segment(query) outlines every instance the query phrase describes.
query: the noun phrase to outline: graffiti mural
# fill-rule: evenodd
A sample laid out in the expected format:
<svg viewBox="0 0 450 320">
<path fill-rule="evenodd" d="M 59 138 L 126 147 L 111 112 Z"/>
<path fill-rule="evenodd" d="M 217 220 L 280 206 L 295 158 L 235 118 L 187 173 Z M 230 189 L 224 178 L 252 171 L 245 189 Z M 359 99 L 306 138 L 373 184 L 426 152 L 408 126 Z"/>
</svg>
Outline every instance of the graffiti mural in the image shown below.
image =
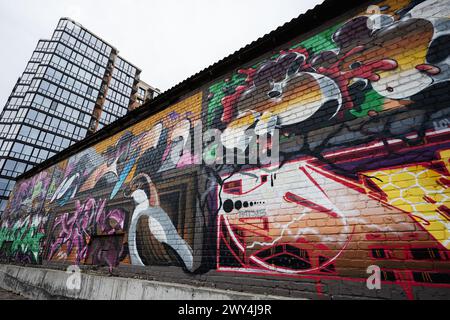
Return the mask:
<svg viewBox="0 0 450 320">
<path fill-rule="evenodd" d="M 14 190 L 14 195 L 9 202 L 0 224 L 0 246 L 1 250 L 0 255 L 1 259 L 12 260 L 28 263 L 39 263 L 41 259 L 43 240 L 45 233 L 45 228 L 48 218 L 48 214 L 45 209 L 44 204 L 48 194 L 54 186 L 51 182 L 53 169 L 50 169 L 28 180 L 17 184 Z"/>
<path fill-rule="evenodd" d="M 238 71 L 227 79 L 210 87 L 205 106 L 207 125 L 223 131 L 222 144 L 225 148 L 248 152 L 250 137 L 245 136 L 246 129 L 254 129 L 257 135 L 280 129 L 280 163 L 270 166 L 229 166 L 220 168 L 216 198 L 218 204 L 216 269 L 223 271 L 314 277 L 318 276 L 363 277 L 367 267 L 375 263 L 383 268 L 383 280 L 395 282 L 408 279 L 412 285 L 449 284 L 450 276 L 448 260 L 448 212 L 447 197 L 448 179 L 447 126 L 437 126 L 432 123 L 445 123 L 449 109 L 448 43 L 443 44 L 449 33 L 450 1 L 422 1 L 401 9 L 384 2 L 377 14 L 361 14 L 252 66 Z M 433 261 L 433 270 L 421 271 L 420 261 Z M 353 259 L 358 261 L 358 268 L 350 268 Z"/>
<path fill-rule="evenodd" d="M 166 111 L 164 115 L 158 115 L 147 121 L 148 125 L 142 124 L 117 135 L 111 139 L 72 157 L 58 171 L 60 181 L 50 200 L 50 212 L 54 214 L 54 220 L 50 231 L 47 260 L 63 262 L 68 261 L 80 264 L 106 265 L 111 269 L 122 263 L 144 266 L 150 263 L 174 263 L 192 272 L 194 267 L 193 251 L 190 244 L 182 236 L 185 230 L 178 230 L 180 223 L 174 219 L 170 202 L 159 197 L 164 196 L 165 173 L 169 171 L 181 170 L 194 164 L 193 156 L 185 146 L 190 140 L 191 131 L 200 117 L 201 95 L 197 95 Z M 191 110 L 183 114 L 175 111 L 186 107 Z M 171 185 L 183 185 L 183 181 L 175 182 Z M 153 240 L 143 239 L 143 234 Z M 190 211 L 196 208 L 185 208 Z"/>
<path fill-rule="evenodd" d="M 231 274 L 248 278 L 269 276 L 275 278 L 352 281 L 365 282 L 368 266 L 377 265 L 382 269 L 382 282 L 401 287 L 408 298 L 414 298 L 414 287 L 450 288 L 450 127 L 450 0 L 395 1 L 386 0 L 357 15 L 340 18 L 335 25 L 317 30 L 313 36 L 299 38 L 201 88 L 172 105 L 76 154 L 33 177 L 18 183 L 0 225 L 1 259 L 37 264 L 45 262 L 105 266 L 111 273 L 114 268 L 129 265 L 144 268 L 148 266 L 174 266 L 185 272 L 187 277 Z M 266 164 L 263 159 L 277 159 Z"/>
<path fill-rule="evenodd" d="M 58 216 L 55 220 L 52 232 L 58 229 L 57 238 L 51 242 L 50 247 L 49 259 L 53 259 L 58 251 L 57 259 L 67 259 L 73 252 L 75 255 L 75 260 L 78 264 L 87 258 L 88 244 L 92 234 L 99 235 L 110 235 L 119 232 L 124 232 L 124 228 L 126 213 L 120 209 L 116 209 L 108 211 L 105 207 L 106 200 L 97 200 L 90 198 L 82 205 L 78 199 L 75 204 L 76 210 L 72 213 L 66 213 Z M 123 247 L 117 252 L 118 256 L 123 251 Z M 119 257 L 115 257 L 116 265 Z M 65 247 L 64 251 L 61 247 Z"/>
</svg>

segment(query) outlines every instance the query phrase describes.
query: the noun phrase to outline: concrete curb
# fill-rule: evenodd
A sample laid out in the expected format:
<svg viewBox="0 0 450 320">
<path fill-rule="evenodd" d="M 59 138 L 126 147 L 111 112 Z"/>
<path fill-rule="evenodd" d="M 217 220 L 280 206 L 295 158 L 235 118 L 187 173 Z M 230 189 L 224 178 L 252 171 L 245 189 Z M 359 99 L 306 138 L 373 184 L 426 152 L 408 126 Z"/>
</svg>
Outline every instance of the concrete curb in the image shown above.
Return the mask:
<svg viewBox="0 0 450 320">
<path fill-rule="evenodd" d="M 106 300 L 285 300 L 285 297 L 264 295 L 259 295 L 230 291 L 185 285 L 133 279 L 128 278 L 106 277 L 84 273 L 81 273 L 81 290 L 69 290 L 66 283 L 71 275 L 62 271 L 38 268 L 22 267 L 10 265 L 0 265 L 0 287 L 24 296 L 30 299 L 42 300 L 57 299 Z"/>
</svg>

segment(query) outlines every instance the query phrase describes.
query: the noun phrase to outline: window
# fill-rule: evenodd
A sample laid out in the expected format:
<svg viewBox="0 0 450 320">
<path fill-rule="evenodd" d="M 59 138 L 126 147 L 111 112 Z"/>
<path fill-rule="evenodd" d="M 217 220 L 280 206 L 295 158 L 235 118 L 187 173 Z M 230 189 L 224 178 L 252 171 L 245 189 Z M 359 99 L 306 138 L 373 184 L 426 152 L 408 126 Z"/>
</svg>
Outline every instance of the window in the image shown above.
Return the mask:
<svg viewBox="0 0 450 320">
<path fill-rule="evenodd" d="M 27 157 L 31 156 L 33 149 L 33 147 L 26 145 L 25 145 L 22 151 L 22 154 L 26 156 Z"/>
<path fill-rule="evenodd" d="M 13 190 L 15 183 L 14 181 L 6 179 L 0 179 L 0 195 L 3 196 L 9 196 L 10 192 Z M 2 204 L 4 202 L 6 205 L 7 201 L 8 200 L 2 200 Z M 5 207 L 1 208 L 0 206 L 0 208 L 3 212 L 4 208 Z"/>
<path fill-rule="evenodd" d="M 77 95 L 73 93 L 71 93 L 69 97 L 69 101 L 73 103 L 76 103 Z"/>
<path fill-rule="evenodd" d="M 50 85 L 48 89 L 49 92 L 53 94 L 55 94 L 57 90 L 57 87 L 55 85 L 51 84 Z"/>
<path fill-rule="evenodd" d="M 4 191 L 8 188 L 7 187 L 10 180 L 4 179 L 5 178 L 0 178 L 0 191 Z"/>
<path fill-rule="evenodd" d="M 55 101 L 52 101 L 50 107 L 51 110 L 56 110 L 58 105 L 59 104 Z"/>
<path fill-rule="evenodd" d="M 138 91 L 139 96 L 143 99 L 145 98 L 145 96 L 146 90 L 142 88 L 139 88 Z"/>
<path fill-rule="evenodd" d="M 59 147 L 61 146 L 62 142 L 62 137 L 58 136 L 56 136 L 54 142 L 53 141 L 54 146 Z"/>
<path fill-rule="evenodd" d="M 65 110 L 65 106 L 63 104 L 59 103 L 57 107 L 57 112 L 62 113 L 60 114 L 64 114 Z"/>
<path fill-rule="evenodd" d="M 48 158 L 49 152 L 45 150 L 41 149 L 43 150 L 40 150 L 39 155 L 38 157 L 43 160 L 46 160 Z"/>
<path fill-rule="evenodd" d="M 28 88 L 29 87 L 24 85 L 21 85 L 17 86 L 15 91 L 14 94 L 17 95 L 23 95 L 27 92 Z"/>
<path fill-rule="evenodd" d="M 36 91 L 38 88 L 41 82 L 42 81 L 38 79 L 34 79 L 31 83 L 30 87 L 30 91 Z"/>
<path fill-rule="evenodd" d="M 73 110 L 72 115 L 71 116 L 76 119 L 78 119 L 78 118 L 80 114 L 81 113 L 77 110 Z"/>
<path fill-rule="evenodd" d="M 73 64 L 71 71 L 74 75 L 77 75 L 80 69 L 78 68 L 80 67 L 78 67 L 74 65 Z"/>
<path fill-rule="evenodd" d="M 102 83 L 102 79 L 98 78 L 95 78 L 95 84 L 97 88 L 101 88 L 100 87 Z"/>
<path fill-rule="evenodd" d="M 81 128 L 80 131 L 80 136 L 84 138 L 86 136 L 87 130 L 88 129 Z"/>
<path fill-rule="evenodd" d="M 35 159 L 32 161 L 36 161 L 37 158 L 40 150 L 41 149 L 35 148 L 33 152 L 32 157 Z"/>
<path fill-rule="evenodd" d="M 42 105 L 45 109 L 47 109 L 51 106 L 52 102 L 53 101 L 47 98 L 44 98 Z"/>
<path fill-rule="evenodd" d="M 67 86 L 67 87 L 72 88 L 76 82 L 73 78 L 69 77 L 67 77 L 64 79 Z"/>
<path fill-rule="evenodd" d="M 36 119 L 36 121 L 42 124 L 46 123 L 45 122 L 46 115 L 42 113 L 38 113 Z"/>
<path fill-rule="evenodd" d="M 49 144 L 53 144 L 53 141 L 55 137 L 56 136 L 50 133 L 47 133 L 45 137 L 44 141 Z"/>
<path fill-rule="evenodd" d="M 75 82 L 73 86 L 76 90 L 80 90 L 82 85 L 80 81 L 75 81 Z"/>
<path fill-rule="evenodd" d="M 36 72 L 39 66 L 39 63 L 35 63 L 29 62 L 27 66 L 25 72 L 34 73 Z"/>
<path fill-rule="evenodd" d="M 77 96 L 76 102 L 75 102 L 77 106 L 81 106 L 80 107 L 83 105 L 83 101 L 84 101 L 83 97 L 79 96 Z"/>
<path fill-rule="evenodd" d="M 26 119 L 30 121 L 34 121 L 35 120 L 37 116 L 37 112 L 34 110 L 29 110 L 27 115 L 26 118 Z"/>
<path fill-rule="evenodd" d="M 43 92 L 47 92 L 49 89 L 50 83 L 46 81 L 42 81 L 40 87 L 39 85 L 39 90 Z"/>
<path fill-rule="evenodd" d="M 5 209 L 7 204 L 7 200 L 1 200 L 0 203 L 0 212 L 3 212 Z"/>
<path fill-rule="evenodd" d="M 51 122 L 51 126 L 54 128 L 58 129 L 61 121 L 60 120 L 56 118 L 52 118 Z"/>
<path fill-rule="evenodd" d="M 53 118 L 54 117 L 48 116 L 45 121 L 45 122 L 44 128 L 47 129 L 51 129 L 49 128 L 51 123 L 51 122 Z"/>
<path fill-rule="evenodd" d="M 58 82 L 61 81 L 63 74 L 61 72 L 57 71 L 55 71 L 54 79 Z"/>
<path fill-rule="evenodd" d="M 30 128 L 29 137 L 32 139 L 36 140 L 38 138 L 40 131 L 34 128 Z"/>
<path fill-rule="evenodd" d="M 66 90 L 64 90 L 61 96 L 62 98 L 67 100 L 69 98 L 70 92 Z"/>
<path fill-rule="evenodd" d="M 89 87 L 84 84 L 81 84 L 80 88 L 79 88 L 83 94 L 84 93 L 87 92 L 88 88 Z"/>
<path fill-rule="evenodd" d="M 91 38 L 91 34 L 87 32 L 86 32 L 83 37 L 83 38 L 86 43 L 90 43 Z M 90 48 L 88 48 L 88 50 L 93 50 Z"/>
<path fill-rule="evenodd" d="M 61 120 L 59 125 L 59 129 L 64 132 L 68 130 L 67 129 L 68 123 L 62 120 Z"/>
<path fill-rule="evenodd" d="M 5 163 L 4 170 L 10 171 L 14 171 L 16 166 L 17 162 L 12 160 L 7 160 Z"/>
<path fill-rule="evenodd" d="M 26 83 L 30 83 L 32 80 L 34 76 L 34 74 L 28 73 L 24 73 L 20 80 L 20 82 L 25 84 Z"/>
<path fill-rule="evenodd" d="M 54 77 L 55 73 L 55 70 L 52 68 L 48 68 L 46 74 L 46 75 L 50 77 Z"/>
<path fill-rule="evenodd" d="M 19 121 L 23 121 L 24 118 L 27 110 L 25 108 L 21 108 L 20 110 L 19 108 L 19 111 L 17 115 L 17 120 Z"/>
<path fill-rule="evenodd" d="M 79 113 L 78 117 L 78 121 L 83 121 L 85 116 L 83 113 Z"/>
<path fill-rule="evenodd" d="M 10 148 L 12 144 L 12 142 L 5 142 L 7 143 L 3 143 L 2 148 L 1 150 L 0 148 L 0 154 L 4 156 L 8 155 L 10 150 Z"/>
<path fill-rule="evenodd" d="M 24 145 L 20 143 L 15 143 L 13 146 L 12 151 L 19 154 L 22 153 L 22 152 Z"/>
<path fill-rule="evenodd" d="M 84 121 L 83 121 L 85 125 L 88 125 L 90 122 L 91 116 L 86 114 L 84 116 Z"/>
<path fill-rule="evenodd" d="M 69 41 L 69 45 L 73 47 L 75 45 L 76 41 L 77 40 L 73 37 L 70 37 L 68 43 Z"/>
<path fill-rule="evenodd" d="M 46 133 L 44 132 L 40 132 L 38 140 L 41 141 L 45 141 L 45 139 Z"/>
<path fill-rule="evenodd" d="M 67 33 L 63 33 L 62 36 L 62 40 L 66 42 L 68 42 L 70 37 Z"/>
<path fill-rule="evenodd" d="M 15 171 L 17 174 L 21 174 L 25 172 L 26 168 L 26 164 L 21 162 L 17 162 L 16 169 L 15 167 Z"/>
<path fill-rule="evenodd" d="M 67 139 L 63 139 L 61 146 L 64 150 L 65 149 L 68 147 L 69 147 L 70 143 L 71 142 Z"/>
<path fill-rule="evenodd" d="M 44 98 L 44 97 L 40 95 L 36 95 L 35 100 L 34 98 L 34 103 L 36 103 L 38 105 L 42 105 Z"/>
<path fill-rule="evenodd" d="M 77 35 L 81 32 L 82 29 L 77 25 L 74 25 L 73 32 L 72 34 Z"/>
<path fill-rule="evenodd" d="M 67 68 L 68 62 L 66 60 L 62 59 L 60 59 L 60 61 L 58 65 L 60 66 L 60 70 L 65 70 Z"/>
<path fill-rule="evenodd" d="M 67 47 L 64 47 L 63 51 L 64 52 L 62 53 L 68 57 L 70 57 L 72 53 L 72 50 Z"/>
<path fill-rule="evenodd" d="M 19 132 L 19 135 L 26 137 L 28 137 L 30 133 L 30 130 L 31 128 L 27 126 L 22 126 L 22 127 Z"/>
</svg>

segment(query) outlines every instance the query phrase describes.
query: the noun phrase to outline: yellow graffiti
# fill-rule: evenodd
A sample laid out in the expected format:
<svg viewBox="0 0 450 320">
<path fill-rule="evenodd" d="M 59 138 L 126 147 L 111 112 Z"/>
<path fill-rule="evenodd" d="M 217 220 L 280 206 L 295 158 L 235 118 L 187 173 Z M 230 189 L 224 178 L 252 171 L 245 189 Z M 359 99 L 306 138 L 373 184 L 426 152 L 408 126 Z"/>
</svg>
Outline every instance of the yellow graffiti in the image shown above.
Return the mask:
<svg viewBox="0 0 450 320">
<path fill-rule="evenodd" d="M 387 198 L 387 202 L 394 207 L 410 213 L 415 220 L 428 232 L 447 249 L 450 249 L 450 187 L 447 182 L 450 178 L 448 172 L 444 174 L 420 164 L 407 166 L 400 168 L 374 171 L 364 173 L 371 178 L 369 179 L 374 183 L 384 192 Z M 444 162 L 448 171 L 450 167 L 448 160 L 450 157 L 450 149 L 440 152 L 441 163 Z"/>
</svg>

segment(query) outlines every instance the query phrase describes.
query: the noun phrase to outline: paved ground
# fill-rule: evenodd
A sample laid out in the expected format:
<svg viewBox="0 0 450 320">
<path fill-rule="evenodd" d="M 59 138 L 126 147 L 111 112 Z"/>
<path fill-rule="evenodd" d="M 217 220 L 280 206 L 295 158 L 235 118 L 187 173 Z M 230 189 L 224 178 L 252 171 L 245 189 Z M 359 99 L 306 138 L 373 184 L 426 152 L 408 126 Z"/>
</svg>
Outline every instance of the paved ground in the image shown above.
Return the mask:
<svg viewBox="0 0 450 320">
<path fill-rule="evenodd" d="M 27 300 L 26 298 L 4 290 L 0 288 L 0 300 Z"/>
</svg>

